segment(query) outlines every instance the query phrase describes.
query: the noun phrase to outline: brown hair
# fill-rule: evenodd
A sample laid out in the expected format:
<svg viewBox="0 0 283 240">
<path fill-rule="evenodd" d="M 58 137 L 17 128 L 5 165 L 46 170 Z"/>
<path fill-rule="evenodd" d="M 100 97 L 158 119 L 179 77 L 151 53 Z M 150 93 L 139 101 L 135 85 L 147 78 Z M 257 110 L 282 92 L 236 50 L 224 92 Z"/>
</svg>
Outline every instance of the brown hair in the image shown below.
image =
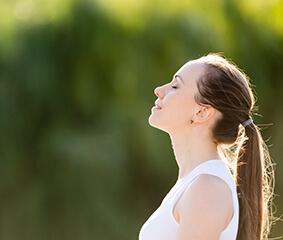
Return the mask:
<svg viewBox="0 0 283 240">
<path fill-rule="evenodd" d="M 255 97 L 253 93 L 252 85 L 247 75 L 241 70 L 230 60 L 216 53 L 211 53 L 196 60 L 205 63 L 205 72 L 197 82 L 197 87 L 199 92 L 195 95 L 196 102 L 200 104 L 208 104 L 221 112 L 221 118 L 216 121 L 212 130 L 212 135 L 213 139 L 219 146 L 223 155 L 229 160 L 228 164 L 232 172 L 237 188 L 239 203 L 239 225 L 237 237 L 238 240 L 263 240 L 267 239 L 271 228 L 273 218 L 272 205 L 275 179 L 274 176 L 274 170 L 267 146 L 261 135 L 260 129 L 254 122 L 244 127 L 241 124 L 255 113 Z"/>
</svg>

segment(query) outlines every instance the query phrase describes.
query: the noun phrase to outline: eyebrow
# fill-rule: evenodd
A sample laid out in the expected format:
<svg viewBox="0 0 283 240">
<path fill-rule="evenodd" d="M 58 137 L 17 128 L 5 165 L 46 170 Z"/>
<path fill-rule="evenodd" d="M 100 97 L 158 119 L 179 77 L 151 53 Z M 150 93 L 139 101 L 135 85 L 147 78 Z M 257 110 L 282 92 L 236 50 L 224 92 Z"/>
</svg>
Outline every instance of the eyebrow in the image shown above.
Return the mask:
<svg viewBox="0 0 283 240">
<path fill-rule="evenodd" d="M 181 83 L 185 84 L 184 81 L 181 76 L 176 74 L 174 77 L 174 79 L 178 78 L 183 82 Z"/>
</svg>

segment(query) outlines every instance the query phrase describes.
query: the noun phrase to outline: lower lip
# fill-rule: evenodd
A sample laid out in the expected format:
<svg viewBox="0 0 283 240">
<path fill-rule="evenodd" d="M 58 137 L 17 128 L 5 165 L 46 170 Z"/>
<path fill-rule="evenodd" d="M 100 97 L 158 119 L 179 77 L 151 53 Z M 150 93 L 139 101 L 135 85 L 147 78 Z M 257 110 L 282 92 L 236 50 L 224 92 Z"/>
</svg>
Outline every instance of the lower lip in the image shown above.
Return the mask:
<svg viewBox="0 0 283 240">
<path fill-rule="evenodd" d="M 162 109 L 156 106 L 154 106 L 153 105 L 152 110 L 160 110 Z"/>
</svg>

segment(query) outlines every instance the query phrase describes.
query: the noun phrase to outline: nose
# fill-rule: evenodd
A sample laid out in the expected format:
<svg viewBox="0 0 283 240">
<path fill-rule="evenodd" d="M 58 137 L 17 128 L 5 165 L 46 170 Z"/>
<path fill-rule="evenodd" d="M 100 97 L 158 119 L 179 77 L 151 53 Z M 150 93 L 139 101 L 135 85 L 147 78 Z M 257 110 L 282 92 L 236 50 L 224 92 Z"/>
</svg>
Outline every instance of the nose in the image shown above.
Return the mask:
<svg viewBox="0 0 283 240">
<path fill-rule="evenodd" d="M 154 93 L 157 97 L 161 98 L 162 96 L 161 91 L 161 87 L 156 87 L 154 91 Z"/>
</svg>

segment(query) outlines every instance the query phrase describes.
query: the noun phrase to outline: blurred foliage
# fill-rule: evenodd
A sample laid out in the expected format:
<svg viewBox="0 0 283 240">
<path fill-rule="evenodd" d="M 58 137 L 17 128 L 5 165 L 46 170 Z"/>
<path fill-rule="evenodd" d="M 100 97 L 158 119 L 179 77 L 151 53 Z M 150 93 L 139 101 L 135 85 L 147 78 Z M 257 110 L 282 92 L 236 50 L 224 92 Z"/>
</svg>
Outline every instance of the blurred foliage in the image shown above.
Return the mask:
<svg viewBox="0 0 283 240">
<path fill-rule="evenodd" d="M 0 179 L 0 239 L 7 240 L 39 240 L 137 239 L 140 227 L 157 206 L 177 177 L 177 168 L 169 139 L 165 134 L 148 126 L 148 118 L 155 99 L 153 89 L 158 85 L 169 81 L 174 73 L 185 62 L 211 52 L 222 52 L 240 66 L 250 77 L 255 85 L 258 98 L 257 104 L 262 117 L 256 117 L 257 124 L 274 123 L 271 127 L 263 130 L 264 138 L 268 140 L 272 157 L 276 163 L 276 192 L 279 196 L 283 191 L 282 180 L 283 166 L 282 162 L 283 112 L 281 105 L 283 98 L 283 1 L 243 0 L 188 1 L 182 0 L 104 0 L 90 1 L 68 0 L 0 0 L 0 128 L 1 132 L 0 143 L 1 158 Z M 273 227 L 273 236 L 283 235 L 283 225 L 280 221 Z M 283 212 L 283 200 L 276 196 L 277 216 Z"/>
</svg>

